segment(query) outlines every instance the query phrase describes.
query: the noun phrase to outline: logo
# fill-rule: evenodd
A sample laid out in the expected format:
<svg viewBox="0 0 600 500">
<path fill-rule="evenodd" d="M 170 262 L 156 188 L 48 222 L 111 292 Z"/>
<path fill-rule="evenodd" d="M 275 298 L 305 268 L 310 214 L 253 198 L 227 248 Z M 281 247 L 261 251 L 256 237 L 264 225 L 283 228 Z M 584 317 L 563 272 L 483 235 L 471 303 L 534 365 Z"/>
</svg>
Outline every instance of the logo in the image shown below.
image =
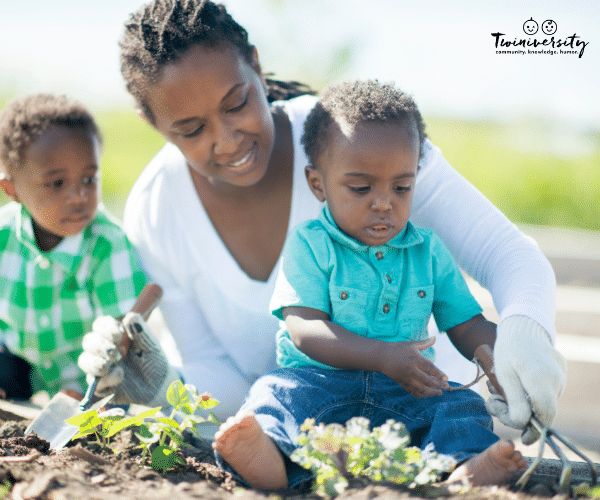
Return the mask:
<svg viewBox="0 0 600 500">
<path fill-rule="evenodd" d="M 576 55 L 580 58 L 583 56 L 585 48 L 590 43 L 581 39 L 581 37 L 575 33 L 564 37 L 555 37 L 558 27 L 557 22 L 552 19 L 547 19 L 541 23 L 541 33 L 539 23 L 531 17 L 523 23 L 522 28 L 527 38 L 510 37 L 506 38 L 506 33 L 499 32 L 491 33 L 494 40 L 496 54 L 509 54 L 528 55 L 537 54 L 560 55 Z"/>
</svg>

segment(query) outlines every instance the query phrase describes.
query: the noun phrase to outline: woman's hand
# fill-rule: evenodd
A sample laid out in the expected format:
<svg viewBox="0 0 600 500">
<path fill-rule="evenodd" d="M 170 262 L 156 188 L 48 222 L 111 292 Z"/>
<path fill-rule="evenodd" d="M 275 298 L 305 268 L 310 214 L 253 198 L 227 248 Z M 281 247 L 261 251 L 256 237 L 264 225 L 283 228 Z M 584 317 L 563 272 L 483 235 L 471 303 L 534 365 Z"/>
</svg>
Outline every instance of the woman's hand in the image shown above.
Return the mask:
<svg viewBox="0 0 600 500">
<path fill-rule="evenodd" d="M 416 398 L 423 398 L 442 395 L 442 390 L 449 390 L 448 377 L 420 352 L 429 348 L 435 343 L 435 337 L 418 341 L 390 342 L 383 351 L 382 358 L 381 373 L 395 381 Z"/>
<path fill-rule="evenodd" d="M 527 426 L 533 413 L 544 426 L 550 426 L 556 414 L 558 399 L 564 388 L 566 381 L 566 360 L 553 346 L 545 329 L 532 319 L 524 316 L 511 316 L 500 322 L 494 353 L 494 364 L 497 377 L 507 397 L 507 402 L 497 395 L 492 395 L 487 404 L 488 411 L 506 425 L 523 430 L 522 440 L 524 444 L 531 444 L 539 438 L 539 432 L 532 426 Z"/>
</svg>

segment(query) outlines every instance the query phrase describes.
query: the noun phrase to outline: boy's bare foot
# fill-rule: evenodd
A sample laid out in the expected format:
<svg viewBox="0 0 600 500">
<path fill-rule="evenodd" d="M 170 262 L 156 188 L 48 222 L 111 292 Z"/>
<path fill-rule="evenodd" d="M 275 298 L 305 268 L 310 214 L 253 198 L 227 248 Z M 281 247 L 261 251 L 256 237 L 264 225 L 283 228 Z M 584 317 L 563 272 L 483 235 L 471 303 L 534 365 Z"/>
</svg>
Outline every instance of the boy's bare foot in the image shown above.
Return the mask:
<svg viewBox="0 0 600 500">
<path fill-rule="evenodd" d="M 473 486 L 494 485 L 501 485 L 507 482 L 514 473 L 526 469 L 527 464 L 521 453 L 515 449 L 513 441 L 508 440 L 500 440 L 479 454 L 469 459 L 454 470 L 446 481 L 446 483 L 465 482 Z"/>
<path fill-rule="evenodd" d="M 252 487 L 259 490 L 273 490 L 287 487 L 288 481 L 283 458 L 279 449 L 270 437 L 266 435 L 258 423 L 253 412 L 242 412 L 224 422 L 220 427 L 214 437 L 213 447 L 230 466 Z"/>
</svg>

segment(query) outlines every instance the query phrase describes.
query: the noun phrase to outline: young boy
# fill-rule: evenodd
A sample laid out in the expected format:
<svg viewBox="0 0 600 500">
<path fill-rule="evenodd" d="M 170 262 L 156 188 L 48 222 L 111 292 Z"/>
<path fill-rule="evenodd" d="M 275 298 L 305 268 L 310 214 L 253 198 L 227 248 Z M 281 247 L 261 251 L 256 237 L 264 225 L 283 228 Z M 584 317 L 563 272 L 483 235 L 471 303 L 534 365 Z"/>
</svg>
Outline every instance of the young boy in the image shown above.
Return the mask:
<svg viewBox="0 0 600 500">
<path fill-rule="evenodd" d="M 46 390 L 51 396 L 61 389 L 75 396 L 85 393 L 85 374 L 78 369 L 77 358 L 82 351 L 81 340 L 98 315 L 122 316 L 129 311 L 146 282 L 146 278 L 130 244 L 118 225 L 99 204 L 100 194 L 100 133 L 90 113 L 78 102 L 62 97 L 41 94 L 13 100 L 0 113 L 0 187 L 13 201 L 0 208 L 0 397 L 26 399 L 39 390 Z"/>
<path fill-rule="evenodd" d="M 447 479 L 452 482 L 465 479 L 477 484 L 501 484 L 527 464 L 510 441 L 501 441 L 492 431 L 492 421 L 480 396 L 469 390 L 450 391 L 456 385 L 431 363 L 433 340 L 428 340 L 426 326 L 432 312 L 440 331 L 446 331 L 457 349 L 470 360 L 477 345 L 495 343 L 495 325 L 485 320 L 448 251 L 432 231 L 416 228 L 408 221 L 425 132 L 420 113 L 410 97 L 391 86 L 370 81 L 343 84 L 326 89 L 306 122 L 302 141 L 311 163 L 305 170 L 311 190 L 319 200 L 328 202 L 317 220 L 300 224 L 288 240 L 270 308 L 283 322 L 277 338 L 279 370 L 258 379 L 237 416 L 222 424 L 213 444 L 219 460 L 223 460 L 252 487 L 265 490 L 293 486 L 307 479 L 307 472 L 287 458 L 295 448 L 300 425 L 309 417 L 319 422 L 344 424 L 352 416 L 365 416 L 376 427 L 391 418 L 406 424 L 413 444 L 424 449 L 432 444 L 437 452 L 453 456 L 460 465 Z"/>
</svg>

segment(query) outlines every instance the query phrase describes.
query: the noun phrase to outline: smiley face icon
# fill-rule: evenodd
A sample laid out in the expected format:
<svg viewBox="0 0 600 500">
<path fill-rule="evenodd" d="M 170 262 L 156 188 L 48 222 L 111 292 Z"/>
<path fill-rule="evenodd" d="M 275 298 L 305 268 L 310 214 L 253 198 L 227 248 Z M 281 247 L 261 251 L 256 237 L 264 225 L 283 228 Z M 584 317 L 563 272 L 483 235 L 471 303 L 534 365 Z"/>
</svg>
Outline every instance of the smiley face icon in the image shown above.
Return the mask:
<svg viewBox="0 0 600 500">
<path fill-rule="evenodd" d="M 539 27 L 537 22 L 531 18 L 525 22 L 523 26 L 523 31 L 528 35 L 533 35 L 538 32 Z"/>
<path fill-rule="evenodd" d="M 557 29 L 557 24 L 555 21 L 551 20 L 547 20 L 542 23 L 542 30 L 545 34 L 550 35 L 556 33 Z"/>
</svg>

